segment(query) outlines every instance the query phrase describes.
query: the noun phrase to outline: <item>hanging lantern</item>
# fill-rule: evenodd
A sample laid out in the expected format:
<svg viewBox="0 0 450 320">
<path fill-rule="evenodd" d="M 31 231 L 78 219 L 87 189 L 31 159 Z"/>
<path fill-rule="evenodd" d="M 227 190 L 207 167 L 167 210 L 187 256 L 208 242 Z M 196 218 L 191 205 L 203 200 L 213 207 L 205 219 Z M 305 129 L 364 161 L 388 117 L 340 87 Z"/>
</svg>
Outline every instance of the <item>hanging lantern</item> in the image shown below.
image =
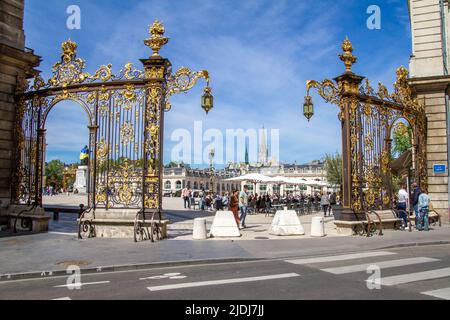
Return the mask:
<svg viewBox="0 0 450 320">
<path fill-rule="evenodd" d="M 308 121 L 313 117 L 314 113 L 314 105 L 312 101 L 312 97 L 308 95 L 305 97 L 305 101 L 303 107 L 303 112 Z"/>
<path fill-rule="evenodd" d="M 214 99 L 211 93 L 212 91 L 212 89 L 208 86 L 204 88 L 204 93 L 201 99 L 201 106 L 205 111 L 207 115 L 213 108 L 214 106 Z"/>
</svg>

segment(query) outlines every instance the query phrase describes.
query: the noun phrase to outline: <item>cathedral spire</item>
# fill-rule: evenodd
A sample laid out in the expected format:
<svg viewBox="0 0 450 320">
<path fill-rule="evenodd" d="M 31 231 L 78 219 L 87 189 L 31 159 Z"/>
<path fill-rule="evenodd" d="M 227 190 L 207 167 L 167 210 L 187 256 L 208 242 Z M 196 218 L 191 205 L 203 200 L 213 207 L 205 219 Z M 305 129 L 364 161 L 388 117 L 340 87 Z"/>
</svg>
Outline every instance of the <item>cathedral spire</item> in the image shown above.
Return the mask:
<svg viewBox="0 0 450 320">
<path fill-rule="evenodd" d="M 259 157 L 258 162 L 263 165 L 266 165 L 268 162 L 268 150 L 267 145 L 266 130 L 264 126 L 263 125 L 263 129 L 261 131 L 261 140 L 259 150 Z"/>
<path fill-rule="evenodd" d="M 248 142 L 246 142 L 245 158 L 245 164 L 248 165 L 249 165 L 249 157 L 248 146 Z"/>
</svg>

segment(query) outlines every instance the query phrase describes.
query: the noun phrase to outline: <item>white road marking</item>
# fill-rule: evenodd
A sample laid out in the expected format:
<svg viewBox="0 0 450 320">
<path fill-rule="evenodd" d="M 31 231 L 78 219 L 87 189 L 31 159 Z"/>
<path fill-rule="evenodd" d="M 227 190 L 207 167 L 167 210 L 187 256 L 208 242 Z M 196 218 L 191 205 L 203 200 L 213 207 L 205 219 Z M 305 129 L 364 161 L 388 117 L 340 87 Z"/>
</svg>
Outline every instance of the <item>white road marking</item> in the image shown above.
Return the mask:
<svg viewBox="0 0 450 320">
<path fill-rule="evenodd" d="M 448 300 L 450 300 L 450 288 L 444 288 L 446 289 L 433 290 L 435 291 L 422 292 L 422 294 L 435 297 L 438 298 Z"/>
<path fill-rule="evenodd" d="M 92 285 L 103 284 L 108 284 L 111 282 L 109 281 L 102 281 L 100 282 L 81 283 L 74 283 L 63 285 L 58 286 L 54 286 L 54 288 L 59 288 L 68 287 L 66 288 L 73 287 Z"/>
<path fill-rule="evenodd" d="M 418 258 L 413 258 L 394 260 L 378 262 L 365 264 L 345 266 L 341 267 L 321 269 L 322 271 L 338 275 L 359 272 L 365 272 L 370 265 L 375 265 L 382 269 L 385 268 L 391 268 L 410 265 L 426 263 L 435 262 L 440 260 L 436 259 L 421 257 L 416 257 Z"/>
<path fill-rule="evenodd" d="M 50 234 L 61 235 L 70 236 L 77 236 L 77 233 L 72 233 L 56 232 L 51 232 L 53 231 L 47 233 Z"/>
<path fill-rule="evenodd" d="M 308 258 L 289 260 L 285 260 L 286 262 L 299 265 L 311 264 L 318 263 L 331 262 L 345 260 L 349 260 L 363 258 L 377 257 L 380 256 L 394 255 L 395 253 L 383 251 L 375 251 L 373 252 L 366 252 L 351 254 L 339 255 L 335 256 L 331 256 L 312 258 Z"/>
<path fill-rule="evenodd" d="M 150 277 L 141 278 L 138 280 L 154 280 L 165 279 L 169 278 L 166 276 L 154 276 Z"/>
<path fill-rule="evenodd" d="M 164 279 L 175 280 L 188 278 L 186 277 L 188 276 L 184 276 L 180 273 L 165 273 L 167 274 L 157 276 L 153 276 L 149 277 L 141 278 L 138 280 L 157 280 Z"/>
<path fill-rule="evenodd" d="M 381 284 L 386 286 L 390 286 L 409 283 L 414 282 L 442 278 L 446 277 L 450 277 L 450 268 L 445 268 L 441 269 L 437 269 L 423 272 L 412 273 L 395 276 L 387 277 L 381 279 Z"/>
<path fill-rule="evenodd" d="M 296 273 L 289 273 L 287 274 L 282 274 L 265 276 L 255 277 L 241 278 L 229 279 L 206 281 L 196 282 L 184 283 L 169 285 L 156 286 L 152 287 L 148 287 L 148 290 L 153 291 L 157 291 L 178 289 L 185 288 L 198 287 L 218 285 L 231 284 L 238 283 L 253 282 L 269 280 L 299 277 L 300 275 Z"/>
<path fill-rule="evenodd" d="M 51 299 L 54 300 L 73 300 L 69 297 L 62 297 L 64 298 Z"/>
</svg>

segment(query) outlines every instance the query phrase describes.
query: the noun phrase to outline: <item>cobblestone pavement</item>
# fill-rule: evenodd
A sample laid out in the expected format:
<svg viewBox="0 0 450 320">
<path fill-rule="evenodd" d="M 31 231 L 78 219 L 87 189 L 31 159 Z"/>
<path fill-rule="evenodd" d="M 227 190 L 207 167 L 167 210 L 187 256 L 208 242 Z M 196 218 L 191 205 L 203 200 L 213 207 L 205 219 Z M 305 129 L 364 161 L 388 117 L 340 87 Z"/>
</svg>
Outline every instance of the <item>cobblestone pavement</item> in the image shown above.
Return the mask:
<svg viewBox="0 0 450 320">
<path fill-rule="evenodd" d="M 194 218 L 206 218 L 208 230 L 209 230 L 214 220 L 215 212 L 184 209 L 182 199 L 178 198 L 163 198 L 163 206 L 166 216 L 171 222 L 169 229 L 169 238 L 173 240 L 192 240 L 193 222 Z M 270 235 L 268 231 L 273 219 L 272 215 L 268 216 L 263 213 L 258 214 L 252 214 L 247 217 L 247 229 L 241 230 L 242 237 L 234 240 L 264 240 L 269 239 L 273 240 L 280 239 L 304 239 L 309 238 L 311 222 L 312 218 L 316 216 L 323 216 L 323 214 L 319 214 L 300 216 L 300 220 L 306 232 L 306 236 L 276 236 Z M 59 221 L 51 221 L 50 226 L 50 231 L 66 233 L 76 233 L 77 229 L 76 222 L 77 217 L 73 214 L 67 214 L 61 213 Z M 78 206 L 81 204 L 87 205 L 87 196 L 73 195 L 70 196 L 62 195 L 50 197 L 44 197 L 44 205 L 57 205 Z M 327 217 L 325 220 L 325 231 L 328 237 L 335 237 L 339 236 L 336 232 L 333 218 Z M 218 238 L 214 241 L 230 240 L 226 238 Z"/>
</svg>

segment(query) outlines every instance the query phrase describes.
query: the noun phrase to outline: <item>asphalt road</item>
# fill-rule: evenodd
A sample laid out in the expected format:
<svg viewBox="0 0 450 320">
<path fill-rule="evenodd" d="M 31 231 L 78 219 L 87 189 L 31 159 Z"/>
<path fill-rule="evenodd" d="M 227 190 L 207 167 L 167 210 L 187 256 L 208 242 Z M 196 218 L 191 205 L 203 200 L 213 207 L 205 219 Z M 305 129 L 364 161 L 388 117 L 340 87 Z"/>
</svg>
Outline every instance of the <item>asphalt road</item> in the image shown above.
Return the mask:
<svg viewBox="0 0 450 320">
<path fill-rule="evenodd" d="M 52 300 L 56 299 L 75 300 L 120 299 L 145 300 L 175 299 L 180 300 L 251 300 L 346 299 L 385 299 L 389 300 L 402 299 L 413 300 L 440 299 L 450 299 L 450 245 L 439 245 L 364 252 L 285 260 L 271 260 L 191 266 L 182 266 L 109 273 L 81 274 L 80 280 L 73 276 L 56 277 L 0 282 L 0 299 L 7 300 Z M 381 279 L 381 289 L 377 289 L 379 277 L 367 271 L 369 266 L 373 270 L 379 268 Z"/>
</svg>

